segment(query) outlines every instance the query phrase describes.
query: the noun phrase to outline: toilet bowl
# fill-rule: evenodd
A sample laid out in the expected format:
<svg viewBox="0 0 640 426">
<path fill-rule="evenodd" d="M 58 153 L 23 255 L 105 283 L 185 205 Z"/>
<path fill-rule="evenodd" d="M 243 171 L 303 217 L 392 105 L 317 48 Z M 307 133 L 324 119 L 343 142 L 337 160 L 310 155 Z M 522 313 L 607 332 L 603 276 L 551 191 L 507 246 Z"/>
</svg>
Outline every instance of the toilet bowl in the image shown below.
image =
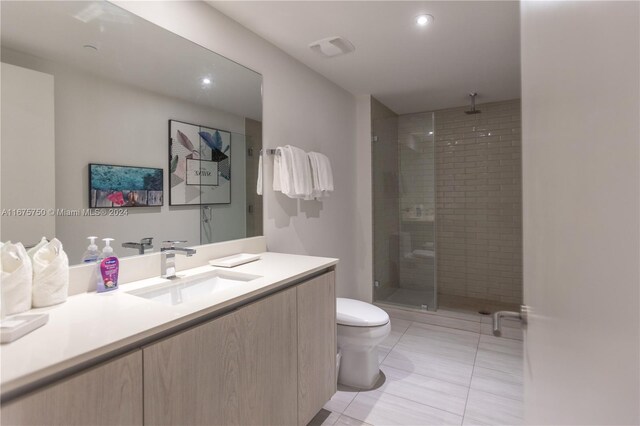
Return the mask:
<svg viewBox="0 0 640 426">
<path fill-rule="evenodd" d="M 341 356 L 338 377 L 338 383 L 344 385 L 361 389 L 372 389 L 379 377 L 379 369 L 377 347 L 390 333 L 391 327 L 388 314 L 381 309 L 371 304 L 353 299 L 337 298 L 337 343 Z"/>
</svg>

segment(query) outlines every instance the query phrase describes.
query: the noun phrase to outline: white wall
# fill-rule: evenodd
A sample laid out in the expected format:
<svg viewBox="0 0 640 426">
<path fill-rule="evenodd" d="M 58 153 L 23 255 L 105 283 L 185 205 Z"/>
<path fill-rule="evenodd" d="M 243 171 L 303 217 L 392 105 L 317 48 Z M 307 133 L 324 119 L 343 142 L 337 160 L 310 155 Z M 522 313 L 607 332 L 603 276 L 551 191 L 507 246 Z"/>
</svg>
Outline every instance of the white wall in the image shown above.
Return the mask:
<svg viewBox="0 0 640 426">
<path fill-rule="evenodd" d="M 525 337 L 525 416 L 527 424 L 640 424 L 640 99 L 640 2 L 548 2 L 524 1 L 521 8 L 524 238 L 524 302 L 531 307 L 532 313 Z"/>
<path fill-rule="evenodd" d="M 175 119 L 209 126 L 244 134 L 244 117 L 242 117 L 111 81 L 66 67 L 61 64 L 41 59 L 8 49 L 2 49 L 3 61 L 49 73 L 55 77 L 55 188 L 55 204 L 57 209 L 85 209 L 89 207 L 88 194 L 88 163 L 98 163 L 164 168 L 164 203 L 163 207 L 127 208 L 128 215 L 123 217 L 56 217 L 56 236 L 63 242 L 71 264 L 78 263 L 88 244 L 86 237 L 90 235 L 115 238 L 114 247 L 119 256 L 128 256 L 136 254 L 135 250 L 122 248 L 121 243 L 128 241 L 137 241 L 145 237 L 154 237 L 154 247 L 159 248 L 162 240 L 187 240 L 189 245 L 200 245 L 200 206 L 169 207 L 168 138 L 168 119 Z M 239 155 L 232 155 L 233 178 L 231 204 L 212 206 L 214 221 L 212 238 L 206 238 L 207 243 L 245 237 L 246 194 L 244 153 L 245 149 L 244 137 L 233 135 L 231 150 Z"/>
<path fill-rule="evenodd" d="M 1 209 L 22 209 L 26 208 L 47 210 L 55 207 L 54 128 L 54 80 L 52 75 L 2 63 L 1 68 L 2 140 L 1 153 L 1 178 L 4 185 L 1 192 Z M 1 219 L 2 233 L 0 237 L 1 241 L 23 242 L 25 246 L 35 245 L 43 235 L 49 238 L 55 237 L 55 217 L 50 215 L 20 216 L 3 214 Z"/>
<path fill-rule="evenodd" d="M 114 3 L 146 19 L 263 74 L 263 142 L 265 147 L 272 148 L 280 145 L 293 144 L 308 151 L 313 150 L 327 154 L 332 161 L 336 190 L 329 198 L 321 202 L 292 200 L 267 188 L 264 197 L 265 229 L 269 250 L 274 251 L 335 257 L 341 258 L 337 275 L 338 295 L 357 297 L 356 273 L 356 241 L 372 228 L 357 223 L 354 213 L 356 206 L 355 178 L 356 174 L 355 119 L 355 100 L 353 96 L 289 56 L 279 49 L 202 2 L 142 2 L 116 1 Z M 271 185 L 272 168 L 268 160 L 265 168 L 265 185 Z"/>
</svg>

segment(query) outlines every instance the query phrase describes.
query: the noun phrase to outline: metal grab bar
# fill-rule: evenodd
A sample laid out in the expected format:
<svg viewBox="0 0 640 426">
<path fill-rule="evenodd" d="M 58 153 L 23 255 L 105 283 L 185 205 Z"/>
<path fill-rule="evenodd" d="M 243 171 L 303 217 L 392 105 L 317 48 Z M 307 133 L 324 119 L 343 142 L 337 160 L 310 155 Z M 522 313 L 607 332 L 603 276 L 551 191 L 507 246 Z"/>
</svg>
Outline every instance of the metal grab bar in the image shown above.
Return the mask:
<svg viewBox="0 0 640 426">
<path fill-rule="evenodd" d="M 521 305 L 520 312 L 510 311 L 498 311 L 493 314 L 493 335 L 499 337 L 501 336 L 501 322 L 502 318 L 514 318 L 522 321 L 525 326 L 527 323 L 527 319 L 528 309 L 525 305 Z"/>
</svg>

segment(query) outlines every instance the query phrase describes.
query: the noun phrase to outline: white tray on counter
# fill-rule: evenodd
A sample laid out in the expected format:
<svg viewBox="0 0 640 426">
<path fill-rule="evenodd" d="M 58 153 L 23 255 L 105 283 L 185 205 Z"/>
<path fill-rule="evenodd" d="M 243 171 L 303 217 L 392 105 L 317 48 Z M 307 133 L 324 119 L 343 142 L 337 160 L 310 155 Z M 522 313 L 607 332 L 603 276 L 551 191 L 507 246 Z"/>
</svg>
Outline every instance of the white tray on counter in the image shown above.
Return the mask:
<svg viewBox="0 0 640 426">
<path fill-rule="evenodd" d="M 262 257 L 258 254 L 253 254 L 241 253 L 225 257 L 212 260 L 209 261 L 209 264 L 213 266 L 225 267 L 229 268 L 244 264 L 250 262 L 258 260 Z"/>
</svg>

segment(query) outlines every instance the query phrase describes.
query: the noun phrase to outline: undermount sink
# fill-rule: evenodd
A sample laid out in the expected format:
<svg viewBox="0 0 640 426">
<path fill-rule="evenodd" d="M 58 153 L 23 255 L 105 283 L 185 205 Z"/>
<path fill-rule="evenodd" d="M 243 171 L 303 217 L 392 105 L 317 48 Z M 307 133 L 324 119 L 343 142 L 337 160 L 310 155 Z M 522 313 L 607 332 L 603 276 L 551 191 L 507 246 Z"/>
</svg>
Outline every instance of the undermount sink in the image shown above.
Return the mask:
<svg viewBox="0 0 640 426">
<path fill-rule="evenodd" d="M 184 278 L 136 290 L 130 291 L 129 294 L 147 299 L 156 301 L 170 305 L 176 305 L 200 299 L 220 291 L 235 287 L 244 283 L 260 278 L 262 276 L 236 272 L 216 270 L 212 272 Z"/>
</svg>

